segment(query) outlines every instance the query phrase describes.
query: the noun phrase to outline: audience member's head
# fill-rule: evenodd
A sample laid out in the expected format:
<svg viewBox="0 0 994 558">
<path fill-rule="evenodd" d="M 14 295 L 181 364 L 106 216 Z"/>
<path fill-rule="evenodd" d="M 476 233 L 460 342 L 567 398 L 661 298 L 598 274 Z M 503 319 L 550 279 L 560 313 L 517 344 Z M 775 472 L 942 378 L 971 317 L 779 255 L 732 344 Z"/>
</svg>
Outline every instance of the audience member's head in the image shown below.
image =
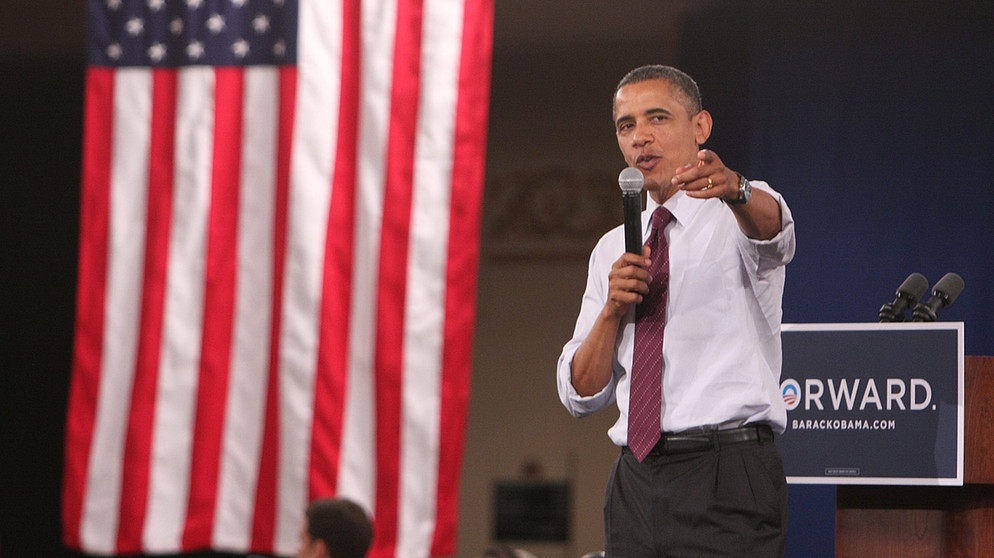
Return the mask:
<svg viewBox="0 0 994 558">
<path fill-rule="evenodd" d="M 306 520 L 301 529 L 300 544 L 297 553 L 297 558 L 365 558 L 371 545 L 373 534 L 372 523 L 364 510 L 355 502 L 341 498 L 324 498 L 313 501 L 306 510 Z"/>
</svg>

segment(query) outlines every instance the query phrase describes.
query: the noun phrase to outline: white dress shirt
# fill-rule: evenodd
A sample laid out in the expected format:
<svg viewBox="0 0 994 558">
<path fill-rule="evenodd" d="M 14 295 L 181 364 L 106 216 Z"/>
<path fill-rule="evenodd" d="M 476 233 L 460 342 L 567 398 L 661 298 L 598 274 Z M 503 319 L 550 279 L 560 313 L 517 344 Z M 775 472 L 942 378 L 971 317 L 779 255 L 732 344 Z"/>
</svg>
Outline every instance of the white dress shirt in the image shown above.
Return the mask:
<svg viewBox="0 0 994 558">
<path fill-rule="evenodd" d="M 750 240 L 740 229 L 731 210 L 718 199 L 696 200 L 679 191 L 663 204 L 675 217 L 664 230 L 669 246 L 670 278 L 663 351 L 661 431 L 673 432 L 712 427 L 728 428 L 753 423 L 767 423 L 778 433 L 785 429 L 786 411 L 779 388 L 782 358 L 780 335 L 785 268 L 795 250 L 794 223 L 784 199 L 764 182 L 751 181 L 752 188 L 772 194 L 781 207 L 782 231 L 770 241 Z M 587 283 L 573 337 L 565 345 L 557 365 L 558 389 L 561 401 L 573 416 L 584 417 L 616 402 L 621 415 L 607 434 L 619 446 L 627 445 L 627 416 L 629 400 L 629 374 L 633 357 L 634 306 L 621 323 L 615 345 L 612 379 L 600 393 L 584 397 L 577 395 L 570 378 L 574 354 L 588 334 L 607 300 L 609 269 L 625 250 L 624 227 L 620 226 L 603 235 L 590 255 Z M 642 217 L 643 243 L 648 236 L 650 217 L 657 205 L 650 197 Z"/>
</svg>

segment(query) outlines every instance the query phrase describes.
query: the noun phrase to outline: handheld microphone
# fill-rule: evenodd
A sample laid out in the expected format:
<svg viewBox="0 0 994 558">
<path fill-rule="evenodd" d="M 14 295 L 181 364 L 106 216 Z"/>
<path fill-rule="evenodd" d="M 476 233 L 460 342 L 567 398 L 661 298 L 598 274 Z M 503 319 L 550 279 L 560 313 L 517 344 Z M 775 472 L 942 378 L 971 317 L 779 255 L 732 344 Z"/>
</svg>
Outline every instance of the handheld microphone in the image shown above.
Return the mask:
<svg viewBox="0 0 994 558">
<path fill-rule="evenodd" d="M 908 276 L 905 280 L 898 288 L 896 292 L 894 301 L 883 305 L 879 311 L 879 322 L 903 322 L 905 319 L 905 311 L 909 308 L 913 307 L 926 293 L 930 284 L 925 276 L 916 272 Z"/>
<path fill-rule="evenodd" d="M 937 318 L 937 312 L 942 309 L 949 306 L 954 302 L 965 286 L 963 279 L 958 274 L 950 272 L 943 276 L 933 287 L 931 296 L 927 302 L 919 303 L 914 307 L 913 314 L 913 322 L 934 322 Z"/>
<path fill-rule="evenodd" d="M 623 193 L 623 203 L 626 252 L 642 255 L 642 235 L 641 218 L 642 208 L 641 193 L 644 183 L 644 178 L 640 170 L 632 166 L 621 171 L 618 179 L 619 185 Z"/>
</svg>

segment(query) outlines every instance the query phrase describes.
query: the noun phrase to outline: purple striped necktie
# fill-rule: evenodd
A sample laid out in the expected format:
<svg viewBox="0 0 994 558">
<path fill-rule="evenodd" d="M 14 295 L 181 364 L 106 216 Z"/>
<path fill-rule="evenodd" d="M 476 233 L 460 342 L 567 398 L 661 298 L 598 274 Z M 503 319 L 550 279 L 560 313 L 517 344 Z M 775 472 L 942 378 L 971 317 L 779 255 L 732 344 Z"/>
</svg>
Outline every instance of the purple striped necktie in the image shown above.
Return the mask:
<svg viewBox="0 0 994 558">
<path fill-rule="evenodd" d="M 641 463 L 661 437 L 661 389 L 663 336 L 669 280 L 669 266 L 668 247 L 663 230 L 673 215 L 660 205 L 654 212 L 651 219 L 652 229 L 646 245 L 651 247 L 649 271 L 650 275 L 649 292 L 636 308 L 634 348 L 628 415 L 628 446 Z"/>
</svg>

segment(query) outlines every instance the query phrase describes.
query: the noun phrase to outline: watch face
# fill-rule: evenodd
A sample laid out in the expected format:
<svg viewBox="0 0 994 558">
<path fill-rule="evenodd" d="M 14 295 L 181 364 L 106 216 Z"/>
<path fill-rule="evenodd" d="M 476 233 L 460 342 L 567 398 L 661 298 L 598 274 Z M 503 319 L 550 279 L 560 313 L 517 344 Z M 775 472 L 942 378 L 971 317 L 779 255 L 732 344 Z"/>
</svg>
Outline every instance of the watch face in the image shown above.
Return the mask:
<svg viewBox="0 0 994 558">
<path fill-rule="evenodd" d="M 752 187 L 743 175 L 739 174 L 739 185 L 738 196 L 732 200 L 721 199 L 727 204 L 731 206 L 735 206 L 742 205 L 748 202 L 751 196 Z"/>
<path fill-rule="evenodd" d="M 751 196 L 752 191 L 751 185 L 748 181 L 743 175 L 740 179 L 740 199 L 742 203 L 747 202 Z"/>
</svg>

